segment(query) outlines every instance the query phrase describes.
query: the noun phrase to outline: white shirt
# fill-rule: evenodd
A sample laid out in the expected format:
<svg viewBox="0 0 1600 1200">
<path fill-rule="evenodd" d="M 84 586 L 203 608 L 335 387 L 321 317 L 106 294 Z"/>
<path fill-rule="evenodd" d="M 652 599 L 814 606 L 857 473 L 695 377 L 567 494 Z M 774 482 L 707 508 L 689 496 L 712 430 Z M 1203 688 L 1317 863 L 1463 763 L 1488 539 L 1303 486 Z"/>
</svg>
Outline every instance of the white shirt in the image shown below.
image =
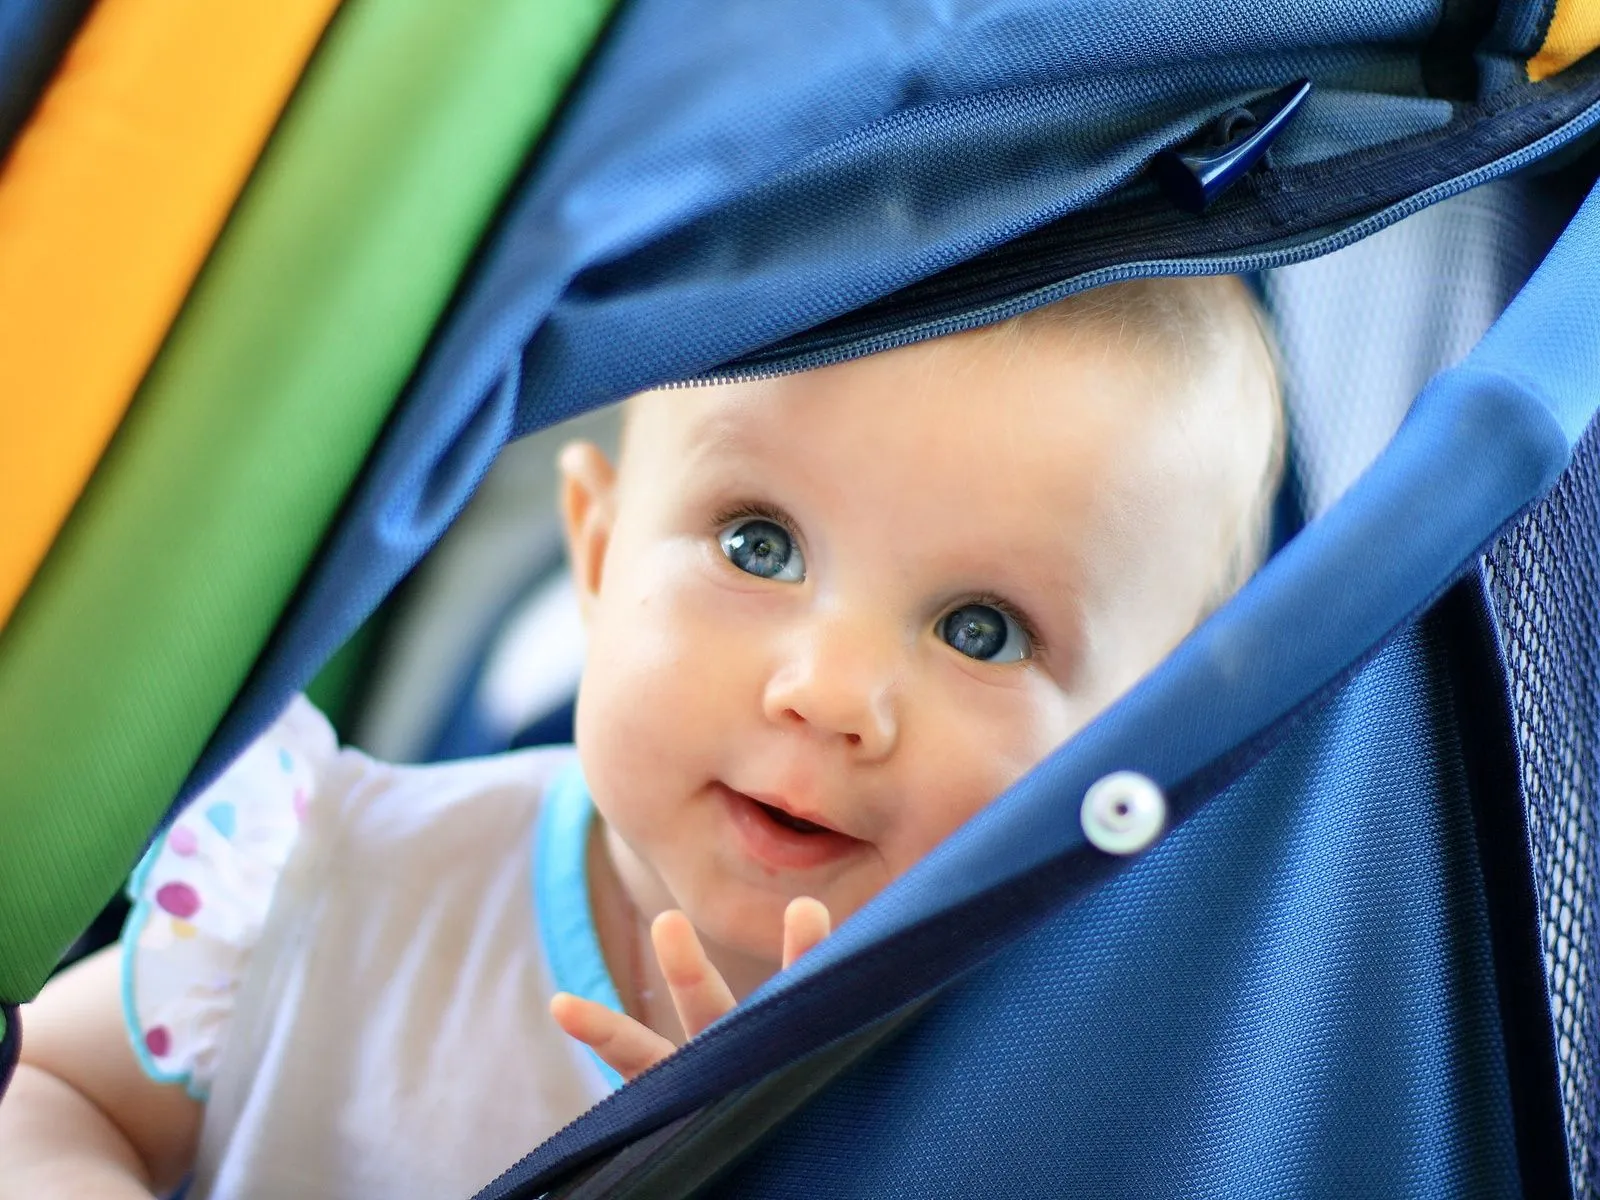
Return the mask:
<svg viewBox="0 0 1600 1200">
<path fill-rule="evenodd" d="M 560 1031 L 547 1012 L 550 995 L 562 989 L 619 1007 L 600 952 L 588 903 L 584 854 L 593 813 L 570 747 L 423 767 L 394 767 L 337 747 L 332 730 L 310 703 L 298 698 L 274 726 L 182 814 L 142 863 L 130 888 L 136 902 L 124 935 L 124 999 L 131 1037 L 148 1073 L 208 1099 L 193 1184 L 192 1200 L 469 1197 L 621 1082 L 599 1060 Z"/>
</svg>

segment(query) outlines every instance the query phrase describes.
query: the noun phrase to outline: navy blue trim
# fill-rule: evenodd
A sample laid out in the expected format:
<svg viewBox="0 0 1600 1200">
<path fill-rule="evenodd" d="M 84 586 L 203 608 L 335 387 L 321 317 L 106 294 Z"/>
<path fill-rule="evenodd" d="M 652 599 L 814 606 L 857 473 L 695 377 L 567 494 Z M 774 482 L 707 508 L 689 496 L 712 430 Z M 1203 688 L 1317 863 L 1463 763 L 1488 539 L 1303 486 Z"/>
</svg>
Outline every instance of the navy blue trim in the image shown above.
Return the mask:
<svg viewBox="0 0 1600 1200">
<path fill-rule="evenodd" d="M 0 1052 L 0 1101 L 3 1099 L 20 1057 L 21 1029 L 20 1012 L 16 1005 L 0 1004 Z"/>
<path fill-rule="evenodd" d="M 1539 910 L 1514 713 L 1502 648 L 1481 570 L 1466 577 L 1443 598 L 1432 614 L 1449 667 L 1457 728 L 1475 825 L 1489 923 L 1518 1159 L 1524 1196 L 1572 1200 L 1555 1034 L 1544 967 Z"/>
</svg>

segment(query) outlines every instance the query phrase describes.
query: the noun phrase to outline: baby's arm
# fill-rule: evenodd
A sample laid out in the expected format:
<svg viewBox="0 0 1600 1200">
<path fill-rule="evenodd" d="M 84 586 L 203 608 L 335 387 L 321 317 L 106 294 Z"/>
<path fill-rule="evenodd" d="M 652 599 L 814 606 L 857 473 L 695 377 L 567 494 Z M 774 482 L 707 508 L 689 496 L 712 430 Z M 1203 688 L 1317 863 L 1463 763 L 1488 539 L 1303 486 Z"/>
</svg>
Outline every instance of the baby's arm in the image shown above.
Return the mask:
<svg viewBox="0 0 1600 1200">
<path fill-rule="evenodd" d="M 34 1004 L 24 1007 L 20 1063 L 0 1106 L 0 1200 L 111 1200 L 167 1194 L 176 1188 L 192 1163 L 204 1108 L 179 1085 L 157 1084 L 142 1071 L 129 1042 L 120 998 L 120 948 L 113 946 L 79 963 L 47 984 Z"/>
<path fill-rule="evenodd" d="M 651 926 L 652 944 L 686 1036 L 693 1038 L 736 1005 L 732 994 L 706 954 L 686 915 L 673 909 L 659 916 Z M 665 1037 L 640 1022 L 597 1003 L 560 992 L 551 1001 L 551 1014 L 567 1034 L 586 1044 L 627 1081 L 672 1054 L 678 1048 Z M 825 906 L 815 899 L 803 897 L 790 902 L 785 911 L 782 962 L 784 969 L 830 934 L 831 918 Z"/>
</svg>

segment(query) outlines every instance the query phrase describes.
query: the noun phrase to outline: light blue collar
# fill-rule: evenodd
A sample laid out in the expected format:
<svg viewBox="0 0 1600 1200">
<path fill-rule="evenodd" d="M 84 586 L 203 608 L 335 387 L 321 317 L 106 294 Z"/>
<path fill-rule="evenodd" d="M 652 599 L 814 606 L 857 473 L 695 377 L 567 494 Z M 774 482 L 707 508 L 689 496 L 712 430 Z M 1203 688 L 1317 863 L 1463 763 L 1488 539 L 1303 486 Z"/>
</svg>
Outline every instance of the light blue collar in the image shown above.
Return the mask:
<svg viewBox="0 0 1600 1200">
<path fill-rule="evenodd" d="M 555 987 L 623 1013 L 623 1006 L 604 960 L 590 907 L 587 873 L 587 844 L 594 817 L 594 807 L 576 759 L 553 779 L 544 798 L 532 855 L 532 880 L 539 931 Z M 594 1059 L 612 1088 L 621 1087 L 624 1079 L 596 1055 Z"/>
</svg>

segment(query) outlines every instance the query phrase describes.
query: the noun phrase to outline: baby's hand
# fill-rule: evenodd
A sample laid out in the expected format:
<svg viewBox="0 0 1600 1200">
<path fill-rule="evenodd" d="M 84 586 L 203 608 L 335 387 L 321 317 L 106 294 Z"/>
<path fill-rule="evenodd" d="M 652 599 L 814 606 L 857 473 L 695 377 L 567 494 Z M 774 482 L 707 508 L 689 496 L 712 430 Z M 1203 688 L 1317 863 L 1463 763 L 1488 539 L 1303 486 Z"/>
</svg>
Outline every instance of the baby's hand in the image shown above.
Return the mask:
<svg viewBox="0 0 1600 1200">
<path fill-rule="evenodd" d="M 709 960 L 688 918 L 679 910 L 670 910 L 659 915 L 651 926 L 651 941 L 686 1036 L 692 1038 L 733 1008 L 736 1002 L 723 979 Z M 676 1051 L 674 1043 L 640 1022 L 597 1003 L 560 992 L 551 999 L 550 1013 L 566 1033 L 587 1045 L 627 1081 Z M 832 920 L 823 903 L 803 896 L 790 902 L 785 911 L 782 962 L 785 969 L 829 934 Z"/>
</svg>

